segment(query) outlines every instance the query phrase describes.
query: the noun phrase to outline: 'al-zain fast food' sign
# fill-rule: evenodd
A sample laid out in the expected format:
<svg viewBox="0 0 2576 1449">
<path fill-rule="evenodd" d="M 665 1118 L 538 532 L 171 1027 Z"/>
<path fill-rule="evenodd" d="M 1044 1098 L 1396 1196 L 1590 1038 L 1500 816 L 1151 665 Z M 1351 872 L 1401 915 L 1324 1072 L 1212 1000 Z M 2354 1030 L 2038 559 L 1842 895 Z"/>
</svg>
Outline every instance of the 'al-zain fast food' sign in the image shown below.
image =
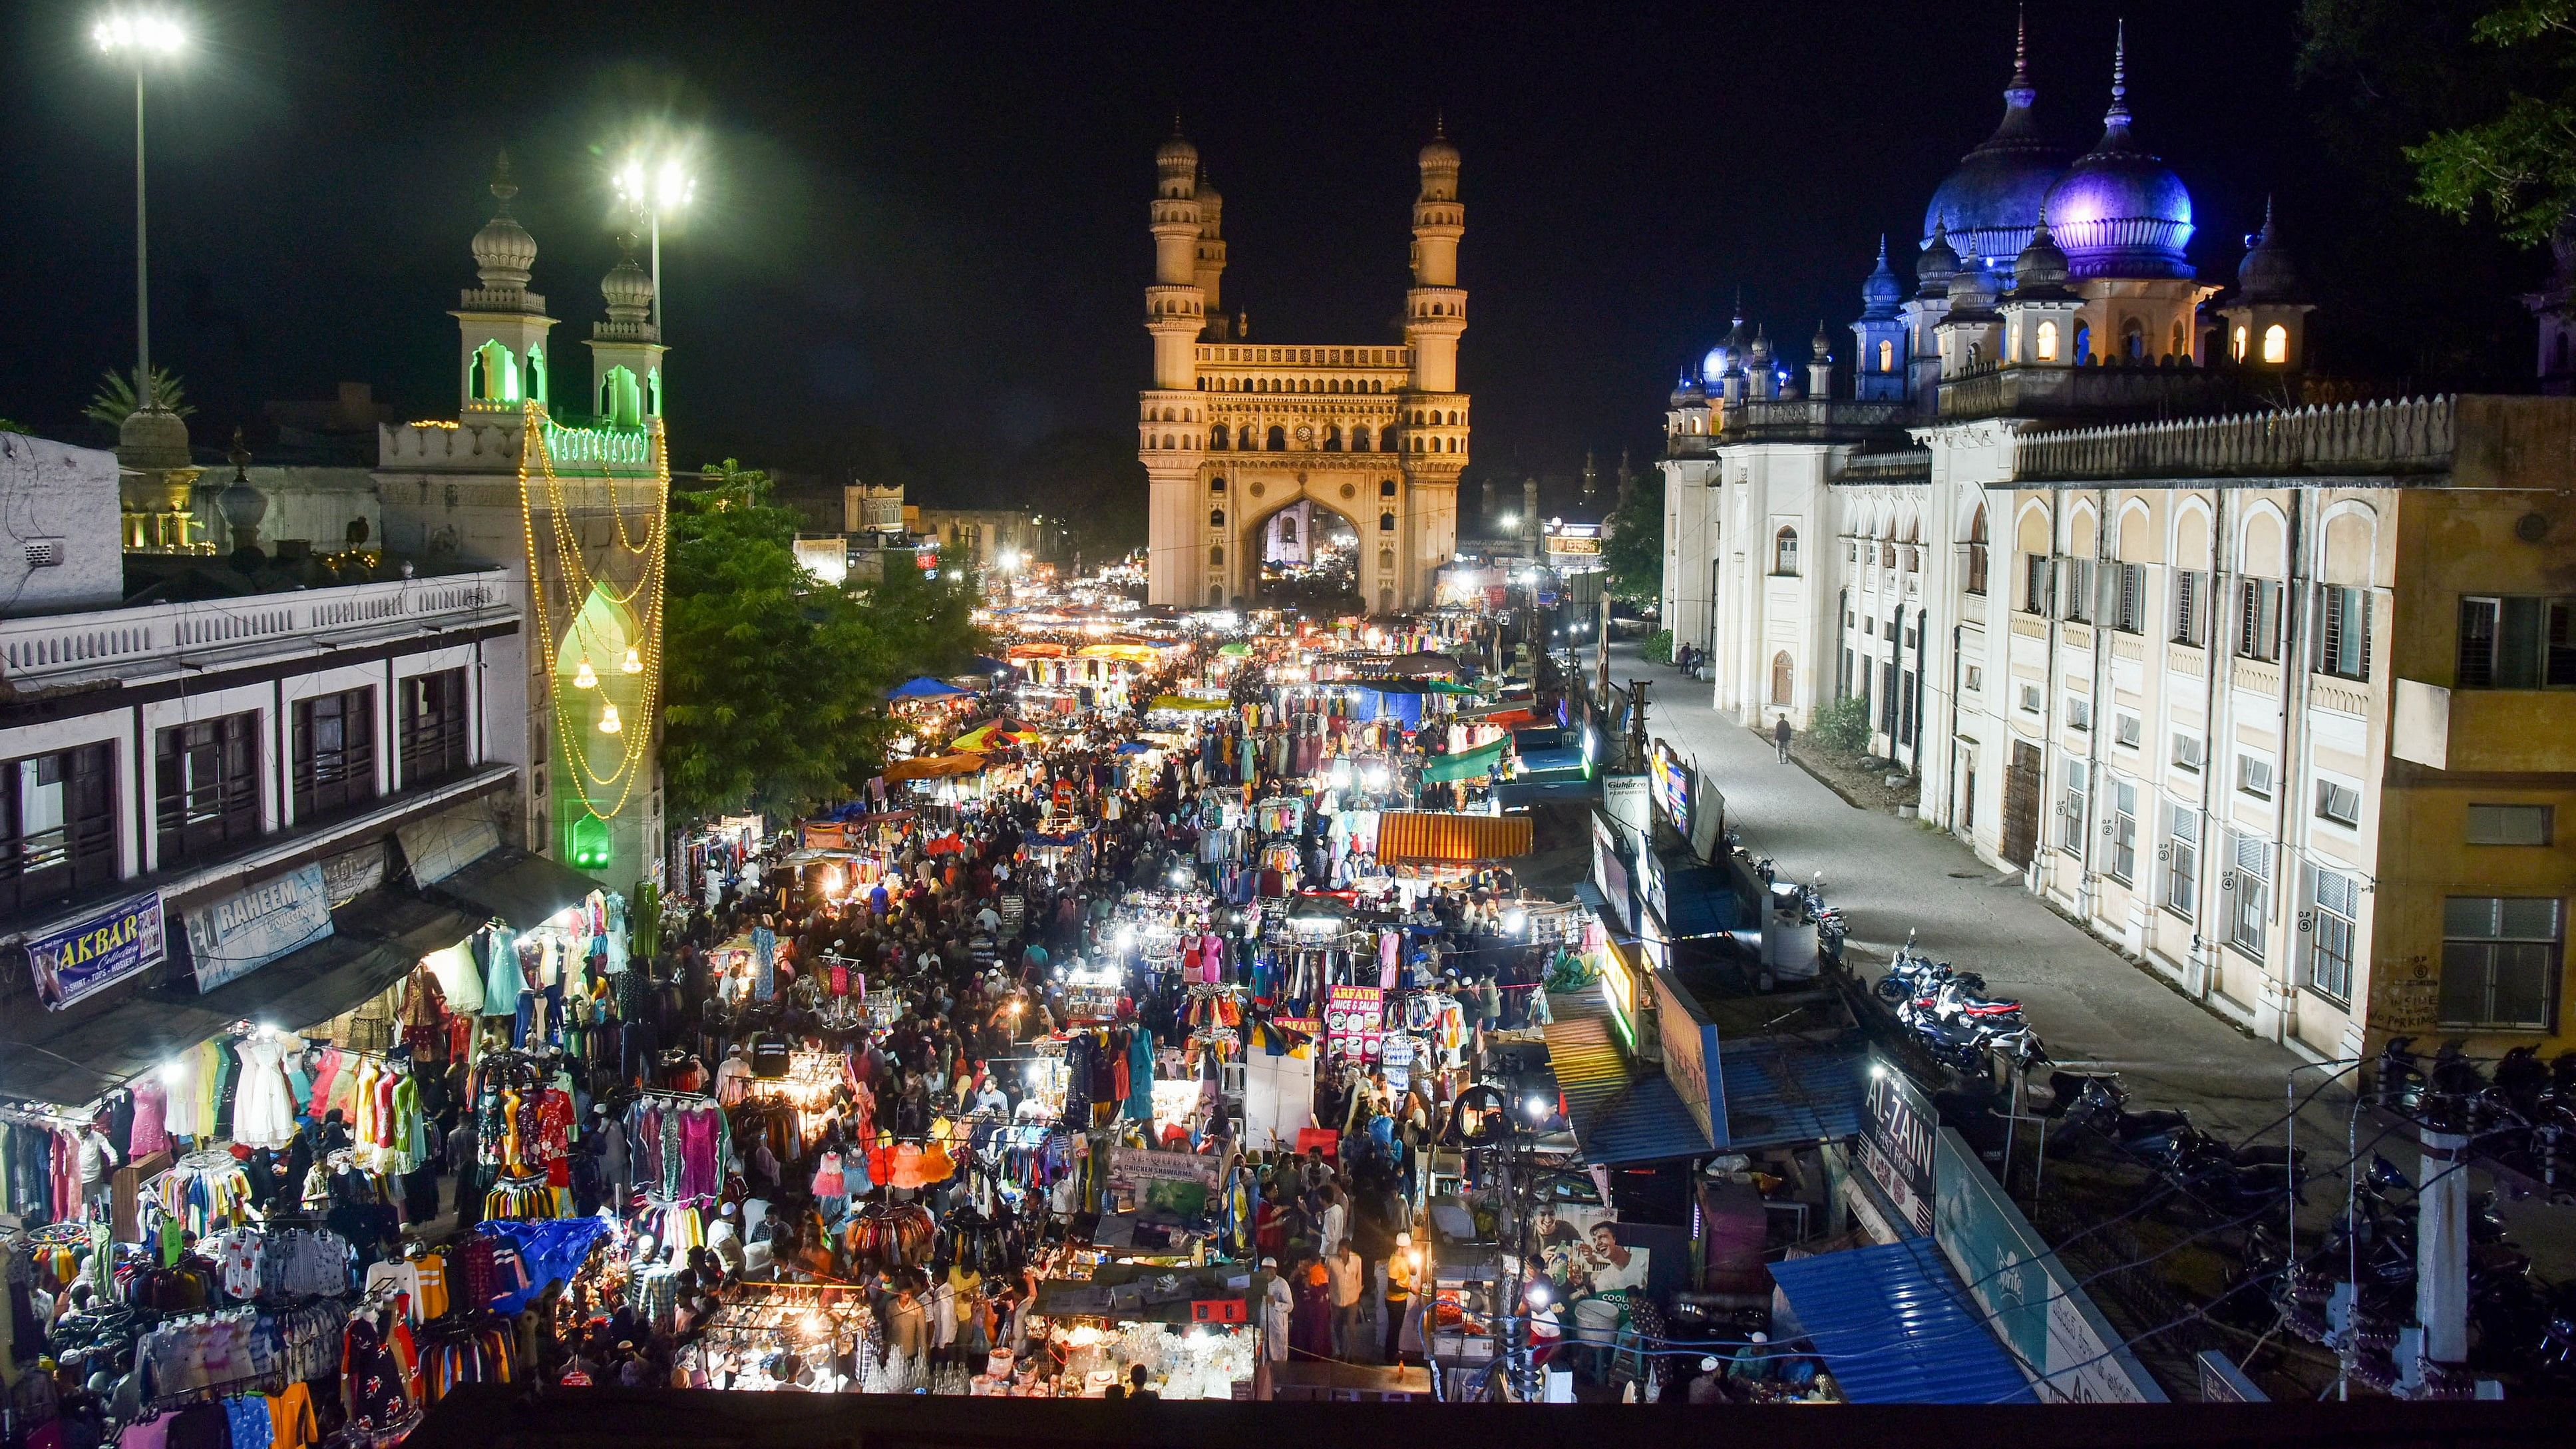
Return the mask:
<svg viewBox="0 0 2576 1449">
<path fill-rule="evenodd" d="M 36 992 L 49 1009 L 60 1010 L 117 983 L 139 974 L 162 961 L 166 952 L 162 896 L 154 891 L 106 907 L 76 922 L 27 941 Z"/>
</svg>

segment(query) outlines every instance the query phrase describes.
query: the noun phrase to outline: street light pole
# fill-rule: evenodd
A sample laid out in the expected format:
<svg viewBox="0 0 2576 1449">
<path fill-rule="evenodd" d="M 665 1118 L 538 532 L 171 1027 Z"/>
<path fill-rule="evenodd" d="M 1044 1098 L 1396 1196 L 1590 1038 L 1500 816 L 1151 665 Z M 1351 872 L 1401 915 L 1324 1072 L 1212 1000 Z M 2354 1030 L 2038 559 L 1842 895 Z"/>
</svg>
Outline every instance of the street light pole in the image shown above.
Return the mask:
<svg viewBox="0 0 2576 1449">
<path fill-rule="evenodd" d="M 177 20 L 162 14 L 123 11 L 106 14 L 93 26 L 93 38 L 105 54 L 130 59 L 134 69 L 135 97 L 136 291 L 138 358 L 136 384 L 136 405 L 147 412 L 160 408 L 157 382 L 151 370 L 149 326 L 145 68 L 150 58 L 174 56 L 186 43 L 186 30 Z"/>
</svg>

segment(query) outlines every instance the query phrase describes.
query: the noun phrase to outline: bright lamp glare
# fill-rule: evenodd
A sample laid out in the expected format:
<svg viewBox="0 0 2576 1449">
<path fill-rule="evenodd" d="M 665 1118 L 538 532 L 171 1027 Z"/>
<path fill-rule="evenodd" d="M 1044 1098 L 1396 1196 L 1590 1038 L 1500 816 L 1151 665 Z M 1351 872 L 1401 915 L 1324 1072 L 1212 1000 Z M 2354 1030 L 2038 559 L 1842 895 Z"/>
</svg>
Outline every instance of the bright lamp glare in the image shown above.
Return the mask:
<svg viewBox="0 0 2576 1449">
<path fill-rule="evenodd" d="M 184 48 L 188 38 L 185 28 L 178 19 L 169 15 L 145 12 L 113 12 L 99 19 L 93 30 L 94 38 L 102 50 L 110 54 L 134 54 L 146 56 L 169 56 Z"/>
</svg>

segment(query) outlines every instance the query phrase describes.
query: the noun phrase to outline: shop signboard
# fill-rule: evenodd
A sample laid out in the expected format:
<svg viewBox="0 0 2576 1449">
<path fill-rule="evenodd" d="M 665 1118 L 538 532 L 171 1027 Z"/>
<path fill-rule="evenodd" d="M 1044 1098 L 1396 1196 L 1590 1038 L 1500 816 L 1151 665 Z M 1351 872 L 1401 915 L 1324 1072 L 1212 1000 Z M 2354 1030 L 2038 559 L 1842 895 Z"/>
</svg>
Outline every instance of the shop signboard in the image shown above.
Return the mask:
<svg viewBox="0 0 2576 1449">
<path fill-rule="evenodd" d="M 1686 838 L 1691 834 L 1693 771 L 1665 740 L 1657 739 L 1651 748 L 1647 774 L 1650 793 L 1656 807 L 1678 834 Z"/>
<path fill-rule="evenodd" d="M 1105 1021 L 1114 1019 L 1123 988 L 1116 982 L 1070 984 L 1065 991 L 1065 1016 L 1068 1021 Z"/>
<path fill-rule="evenodd" d="M 1623 932 L 1635 934 L 1636 916 L 1628 872 L 1613 828 L 1604 815 L 1596 811 L 1592 816 L 1594 855 L 1594 882 L 1604 899 L 1613 921 Z"/>
<path fill-rule="evenodd" d="M 1638 862 L 1642 885 L 1643 904 L 1649 914 L 1640 929 L 1640 934 L 1664 937 L 1669 935 L 1669 910 L 1665 864 L 1659 853 L 1650 850 L 1641 853 Z"/>
<path fill-rule="evenodd" d="M 1719 841 L 1723 830 L 1725 803 L 1723 793 L 1715 783 L 1712 772 L 1694 772 L 1694 786 L 1688 835 L 1693 854 L 1701 860 L 1714 863 L 1718 858 Z"/>
<path fill-rule="evenodd" d="M 499 824 L 479 803 L 398 827 L 395 833 L 416 886 L 432 886 L 501 845 Z"/>
<path fill-rule="evenodd" d="M 1717 1028 L 1705 1018 L 1695 999 L 1667 966 L 1655 969 L 1658 1036 L 1664 1069 L 1682 1103 L 1714 1147 L 1727 1146 L 1721 1076 L 1718 1071 L 1719 1047 Z"/>
<path fill-rule="evenodd" d="M 1935 1139 L 1936 1167 L 1935 1238 L 1999 1341 L 2016 1359 L 2044 1402 L 2165 1402 L 2167 1398 L 2077 1283 L 2005 1194 L 1955 1128 L 1940 1128 Z"/>
<path fill-rule="evenodd" d="M 1336 985 L 1327 988 L 1324 1019 L 1328 1054 L 1335 1058 L 1366 1063 L 1379 1058 L 1383 1034 L 1385 991 L 1377 986 Z"/>
<path fill-rule="evenodd" d="M 386 876 L 388 851 L 385 842 L 380 840 L 359 848 L 324 858 L 321 863 L 329 905 L 335 909 L 380 886 Z"/>
<path fill-rule="evenodd" d="M 156 890 L 104 907 L 26 942 L 37 994 L 49 1009 L 60 1010 L 121 981 L 134 977 L 162 961 L 166 952 L 162 896 Z"/>
<path fill-rule="evenodd" d="M 1867 1174 L 1899 1216 L 1918 1235 L 1930 1235 L 1934 1230 L 1933 1209 L 1936 1198 L 1934 1137 L 1939 1124 L 1926 1097 L 1903 1073 L 1882 1060 L 1872 1059 L 1862 1104 L 1859 1155 Z"/>
<path fill-rule="evenodd" d="M 190 959 L 200 993 L 210 992 L 282 956 L 333 935 L 329 895 L 322 866 L 317 861 L 183 914 Z"/>
<path fill-rule="evenodd" d="M 1386 1036 L 1381 1045 L 1380 1064 L 1390 1093 L 1400 1095 L 1409 1090 L 1411 1069 L 1416 1053 L 1415 1039 L 1400 1033 Z"/>
</svg>

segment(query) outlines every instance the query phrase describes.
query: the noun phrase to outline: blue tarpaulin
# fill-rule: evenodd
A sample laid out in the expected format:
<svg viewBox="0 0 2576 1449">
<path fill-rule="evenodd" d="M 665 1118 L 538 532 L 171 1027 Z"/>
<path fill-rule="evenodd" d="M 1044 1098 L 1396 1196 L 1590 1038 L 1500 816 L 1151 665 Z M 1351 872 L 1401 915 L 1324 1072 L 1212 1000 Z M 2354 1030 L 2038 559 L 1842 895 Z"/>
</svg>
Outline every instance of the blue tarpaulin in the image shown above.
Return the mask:
<svg viewBox="0 0 2576 1449">
<path fill-rule="evenodd" d="M 1931 1238 L 1912 1238 L 1898 1242 L 1773 1263 L 1772 1275 L 1848 1402 L 1879 1404 L 1964 1404 L 2036 1402 L 2027 1381 L 1966 1297 L 1965 1289 Z"/>
<path fill-rule="evenodd" d="M 972 692 L 923 675 L 887 690 L 887 699 L 913 699 L 963 696 Z"/>
</svg>

